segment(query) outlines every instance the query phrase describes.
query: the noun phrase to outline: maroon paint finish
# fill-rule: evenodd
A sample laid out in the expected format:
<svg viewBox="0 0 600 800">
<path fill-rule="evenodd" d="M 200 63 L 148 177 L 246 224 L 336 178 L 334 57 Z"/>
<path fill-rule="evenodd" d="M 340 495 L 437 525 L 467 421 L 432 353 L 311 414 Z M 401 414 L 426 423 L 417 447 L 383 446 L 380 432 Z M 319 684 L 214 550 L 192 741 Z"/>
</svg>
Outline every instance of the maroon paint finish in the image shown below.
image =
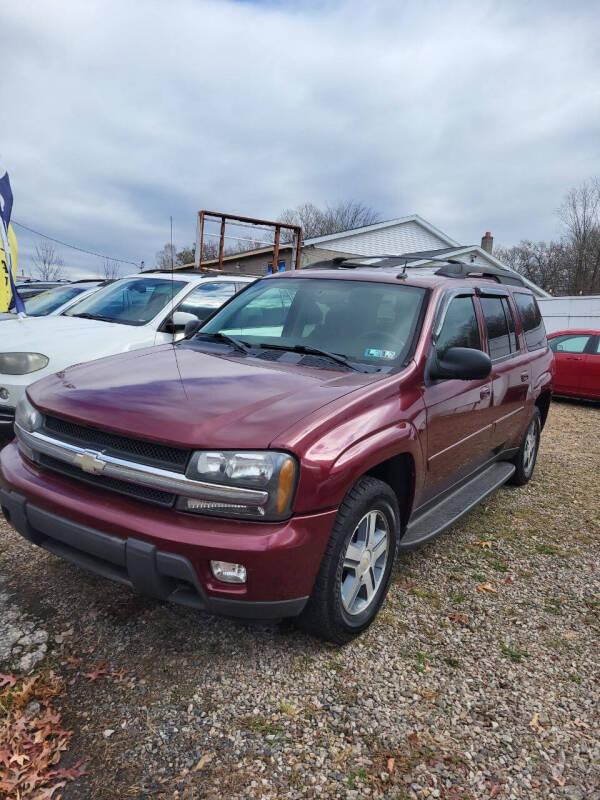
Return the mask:
<svg viewBox="0 0 600 800">
<path fill-rule="evenodd" d="M 335 518 L 335 511 L 309 515 L 298 515 L 283 523 L 257 523 L 196 516 L 154 506 L 149 510 L 147 505 L 113 493 L 73 482 L 39 469 L 22 459 L 14 442 L 2 450 L 0 485 L 23 495 L 33 504 L 67 519 L 118 537 L 131 536 L 156 545 L 161 549 L 188 557 L 210 594 L 216 597 L 232 597 L 254 601 L 274 601 L 308 596 Z M 248 583 L 244 586 L 227 585 L 214 580 L 209 573 L 209 559 L 216 559 L 246 564 L 248 571 Z"/>
<path fill-rule="evenodd" d="M 402 371 L 391 374 L 344 372 L 337 369 L 313 369 L 234 355 L 210 355 L 182 347 L 161 346 L 75 366 L 33 385 L 28 392 L 33 403 L 43 411 L 87 425 L 188 449 L 280 449 L 293 453 L 301 465 L 292 518 L 282 524 L 235 521 L 162 509 L 73 481 L 32 466 L 19 455 L 14 444 L 0 454 L 0 483 L 41 507 L 88 526 L 121 537 L 134 536 L 190 558 L 209 594 L 259 601 L 291 599 L 309 595 L 340 503 L 357 478 L 397 454 L 412 460 L 415 479 L 409 510 L 415 511 L 503 449 L 517 446 L 529 421 L 536 398 L 552 389 L 553 357 L 548 347 L 528 353 L 519 317 L 515 314 L 520 353 L 494 366 L 488 379 L 472 381 L 445 380 L 428 385 L 425 375 L 435 317 L 443 294 L 458 287 L 490 286 L 489 280 L 462 281 L 417 275 L 406 283 L 426 287 L 431 293 L 412 361 Z M 245 588 L 215 582 L 207 569 L 210 558 L 244 563 L 250 572 Z M 320 277 L 351 280 L 354 275 L 312 271 L 291 273 L 294 279 Z M 395 283 L 391 274 L 361 269 L 361 279 Z M 485 328 L 477 297 L 475 305 L 485 348 Z M 283 273 L 266 280 L 286 280 L 289 274 Z"/>
<path fill-rule="evenodd" d="M 549 340 L 566 335 L 581 336 L 589 336 L 588 347 L 581 353 L 558 351 L 554 353 L 556 368 L 555 391 L 558 394 L 591 399 L 600 399 L 600 331 L 591 329 L 575 329 L 558 331 L 548 336 Z"/>
</svg>

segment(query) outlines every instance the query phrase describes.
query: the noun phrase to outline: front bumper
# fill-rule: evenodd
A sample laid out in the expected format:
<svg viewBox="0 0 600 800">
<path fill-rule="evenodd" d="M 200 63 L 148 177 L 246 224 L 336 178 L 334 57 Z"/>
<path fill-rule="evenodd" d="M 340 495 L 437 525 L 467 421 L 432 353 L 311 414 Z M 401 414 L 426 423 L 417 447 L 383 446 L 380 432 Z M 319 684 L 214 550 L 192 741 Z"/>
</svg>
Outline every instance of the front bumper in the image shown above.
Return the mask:
<svg viewBox="0 0 600 800">
<path fill-rule="evenodd" d="M 14 443 L 0 453 L 0 503 L 11 525 L 28 540 L 61 557 L 148 595 L 200 608 L 212 613 L 239 617 L 267 619 L 294 616 L 301 612 L 310 594 L 337 511 L 294 517 L 284 523 L 256 523 L 197 516 L 160 508 L 65 478 L 37 467 L 22 459 Z M 208 565 L 211 559 L 242 563 L 247 568 L 248 580 L 246 585 L 223 584 L 213 577 Z"/>
</svg>

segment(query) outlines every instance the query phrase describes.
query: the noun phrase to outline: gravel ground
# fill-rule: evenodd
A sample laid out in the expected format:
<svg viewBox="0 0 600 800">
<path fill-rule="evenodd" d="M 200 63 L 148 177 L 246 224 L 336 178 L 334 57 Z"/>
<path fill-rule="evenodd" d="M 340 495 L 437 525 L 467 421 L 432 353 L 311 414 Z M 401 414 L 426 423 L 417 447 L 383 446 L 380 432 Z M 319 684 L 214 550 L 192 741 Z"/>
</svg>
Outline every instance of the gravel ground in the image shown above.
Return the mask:
<svg viewBox="0 0 600 800">
<path fill-rule="evenodd" d="M 0 668 L 52 667 L 65 678 L 69 693 L 61 700 L 65 726 L 75 729 L 68 760 L 88 759 L 88 775 L 65 788 L 64 800 L 131 798 L 364 798 L 559 798 L 600 800 L 600 407 L 556 401 L 552 407 L 534 480 L 524 489 L 504 488 L 452 529 L 425 548 L 402 558 L 380 617 L 365 636 L 342 649 L 308 639 L 289 625 L 253 627 L 154 602 L 80 571 L 23 542 L 1 523 Z"/>
</svg>

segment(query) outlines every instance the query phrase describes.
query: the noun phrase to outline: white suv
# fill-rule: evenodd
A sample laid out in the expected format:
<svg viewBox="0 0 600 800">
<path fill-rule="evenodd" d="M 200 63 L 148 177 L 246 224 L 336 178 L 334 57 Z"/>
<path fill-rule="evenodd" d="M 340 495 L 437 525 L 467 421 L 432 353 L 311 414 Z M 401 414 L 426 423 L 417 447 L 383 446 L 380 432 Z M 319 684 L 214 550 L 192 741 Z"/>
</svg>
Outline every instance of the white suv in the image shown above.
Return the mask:
<svg viewBox="0 0 600 800">
<path fill-rule="evenodd" d="M 182 336 L 187 322 L 202 321 L 245 286 L 255 281 L 256 277 L 157 271 L 136 274 L 118 280 L 91 294 L 58 316 L 30 317 L 0 321 L 0 440 L 12 434 L 15 407 L 30 383 L 75 364 L 140 348 L 172 342 Z"/>
</svg>

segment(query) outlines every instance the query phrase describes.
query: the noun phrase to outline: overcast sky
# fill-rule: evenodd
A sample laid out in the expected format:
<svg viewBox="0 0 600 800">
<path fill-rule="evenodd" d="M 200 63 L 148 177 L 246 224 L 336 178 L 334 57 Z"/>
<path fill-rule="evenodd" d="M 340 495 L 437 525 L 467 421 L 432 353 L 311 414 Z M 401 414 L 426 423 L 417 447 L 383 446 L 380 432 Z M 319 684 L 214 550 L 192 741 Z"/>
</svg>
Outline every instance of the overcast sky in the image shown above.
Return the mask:
<svg viewBox="0 0 600 800">
<path fill-rule="evenodd" d="M 174 241 L 180 247 L 195 240 L 195 214 L 200 207 L 274 219 L 282 209 L 309 200 L 321 205 L 354 198 L 374 206 L 385 219 L 417 213 L 464 244 L 478 243 L 485 230 L 492 230 L 496 243 L 510 245 L 523 238 L 544 239 L 560 235 L 556 211 L 566 190 L 600 171 L 600 21 L 596 2 L 442 2 L 383 0 L 340 0 L 336 2 L 251 2 L 190 0 L 23 0 L 2 4 L 0 15 L 3 91 L 0 157 L 9 172 L 15 198 L 13 217 L 28 226 L 81 247 L 153 266 L 156 252 L 168 239 L 170 214 L 174 220 Z M 58 247 L 73 275 L 98 272 L 101 260 Z M 36 238 L 17 228 L 25 270 Z"/>
</svg>

